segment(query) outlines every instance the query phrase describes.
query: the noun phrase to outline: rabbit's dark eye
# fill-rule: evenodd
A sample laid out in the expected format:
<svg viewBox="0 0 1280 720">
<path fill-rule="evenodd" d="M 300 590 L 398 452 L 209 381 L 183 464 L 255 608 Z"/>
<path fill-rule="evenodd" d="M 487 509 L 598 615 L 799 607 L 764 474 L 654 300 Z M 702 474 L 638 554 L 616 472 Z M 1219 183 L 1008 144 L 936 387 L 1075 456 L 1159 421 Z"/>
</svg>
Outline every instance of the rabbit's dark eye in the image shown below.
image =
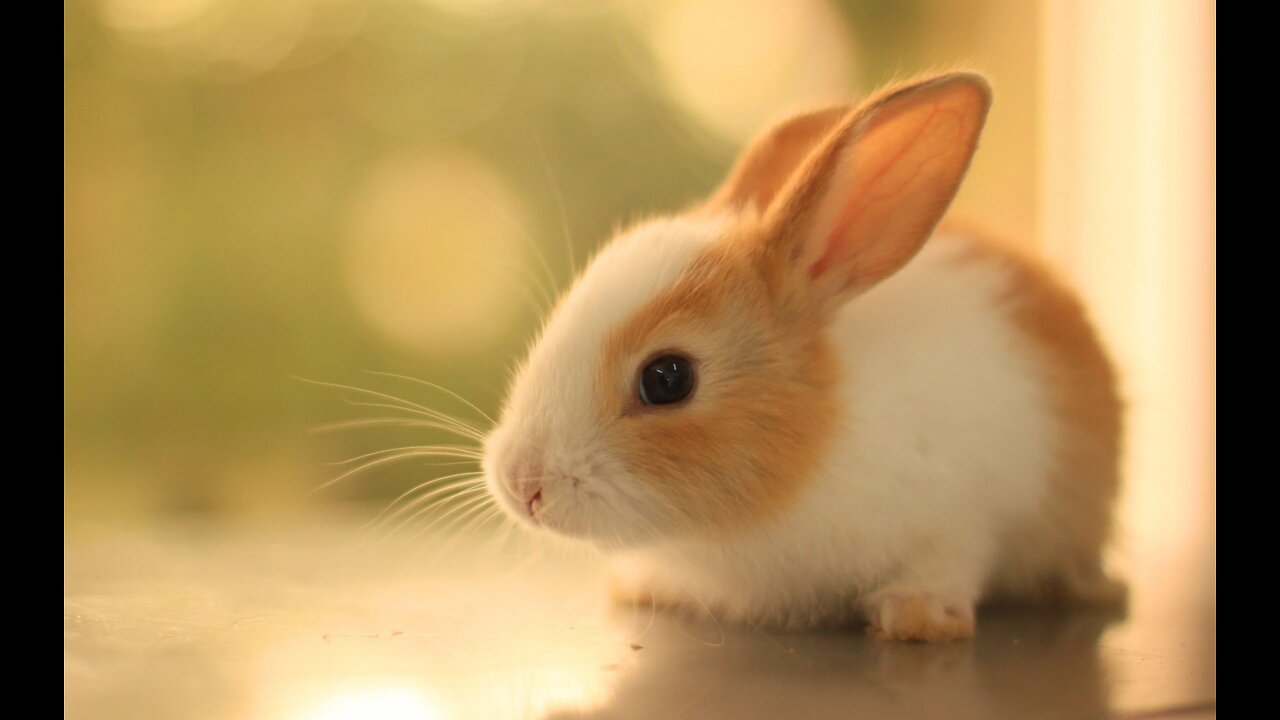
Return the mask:
<svg viewBox="0 0 1280 720">
<path fill-rule="evenodd" d="M 694 389 L 695 381 L 692 365 L 688 359 L 677 355 L 664 355 L 652 361 L 642 369 L 639 381 L 639 397 L 647 405 L 663 405 L 676 403 L 688 397 Z"/>
</svg>

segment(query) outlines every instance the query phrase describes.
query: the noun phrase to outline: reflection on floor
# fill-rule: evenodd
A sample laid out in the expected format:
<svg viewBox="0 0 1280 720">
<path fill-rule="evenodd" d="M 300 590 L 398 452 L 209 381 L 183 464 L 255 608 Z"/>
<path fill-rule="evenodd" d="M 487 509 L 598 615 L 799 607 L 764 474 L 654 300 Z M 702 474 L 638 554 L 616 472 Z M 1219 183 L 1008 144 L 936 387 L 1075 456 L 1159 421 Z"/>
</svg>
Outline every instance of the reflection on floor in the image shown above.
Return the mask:
<svg viewBox="0 0 1280 720">
<path fill-rule="evenodd" d="M 995 608 L 981 613 L 976 640 L 931 646 L 884 644 L 865 637 L 856 629 L 800 633 L 728 627 L 631 608 L 605 607 L 598 560 L 555 549 L 502 546 L 460 537 L 417 537 L 412 543 L 366 544 L 356 524 L 330 518 L 265 529 L 184 526 L 143 534 L 100 531 L 67 535 L 64 554 L 64 707 L 68 718 L 249 718 L 262 720 L 496 718 L 973 718 L 1214 717 L 1216 696 L 1216 594 L 1211 547 L 1134 576 L 1133 600 L 1127 612 Z"/>
</svg>

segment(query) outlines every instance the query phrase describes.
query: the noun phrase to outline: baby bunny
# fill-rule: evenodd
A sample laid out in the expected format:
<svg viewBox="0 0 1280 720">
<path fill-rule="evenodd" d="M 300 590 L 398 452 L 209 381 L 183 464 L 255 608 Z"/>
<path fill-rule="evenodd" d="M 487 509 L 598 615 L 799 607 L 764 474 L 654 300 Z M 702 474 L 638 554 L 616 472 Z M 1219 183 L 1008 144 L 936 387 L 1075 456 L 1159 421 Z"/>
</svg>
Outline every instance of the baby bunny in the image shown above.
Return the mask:
<svg viewBox="0 0 1280 720">
<path fill-rule="evenodd" d="M 1121 414 L 1113 370 L 1076 297 L 1042 267 L 1005 249 L 966 234 L 934 233 L 970 163 L 990 105 L 990 87 L 980 75 L 958 71 L 891 87 L 855 107 L 833 107 L 787 119 L 754 141 L 712 198 L 680 215 L 643 222 L 608 242 L 562 297 L 514 380 L 500 421 L 486 441 L 484 467 L 488 489 L 511 515 L 532 527 L 592 542 L 613 558 L 615 599 L 680 608 L 738 622 L 799 626 L 867 620 L 874 635 L 891 640 L 943 641 L 973 635 L 976 603 L 991 596 L 1116 601 L 1125 590 L 1102 569 L 1116 495 Z"/>
</svg>

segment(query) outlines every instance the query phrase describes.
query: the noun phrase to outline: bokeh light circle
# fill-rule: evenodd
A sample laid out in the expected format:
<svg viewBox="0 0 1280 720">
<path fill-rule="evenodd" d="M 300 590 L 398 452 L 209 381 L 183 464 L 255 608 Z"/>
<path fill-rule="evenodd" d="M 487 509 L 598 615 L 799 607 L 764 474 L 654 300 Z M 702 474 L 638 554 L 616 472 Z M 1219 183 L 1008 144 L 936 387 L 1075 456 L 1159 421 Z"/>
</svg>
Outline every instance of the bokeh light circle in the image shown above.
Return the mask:
<svg viewBox="0 0 1280 720">
<path fill-rule="evenodd" d="M 299 716 L 296 720 L 441 720 L 445 716 L 423 692 L 414 686 L 399 686 L 373 687 L 337 693 L 323 700 Z"/>
<path fill-rule="evenodd" d="M 96 0 L 98 18 L 131 46 L 148 53 L 148 68 L 163 73 L 202 75 L 225 81 L 240 81 L 274 70 L 306 66 L 332 54 L 362 26 L 367 0 L 273 0 L 264 3 L 253 0 Z"/>
<path fill-rule="evenodd" d="M 150 33 L 170 31 L 192 23 L 207 13 L 218 0 L 100 0 L 99 5 L 101 16 L 108 26 L 124 32 Z"/>
<path fill-rule="evenodd" d="M 681 0 L 646 5 L 645 36 L 655 58 L 663 84 L 673 98 L 710 129 L 733 141 L 747 140 L 781 114 L 823 104 L 839 102 L 852 95 L 853 42 L 836 10 L 826 0 Z"/>
<path fill-rule="evenodd" d="M 354 302 L 373 325 L 392 340 L 421 352 L 461 355 L 487 347 L 504 334 L 526 300 L 524 273 L 526 241 L 520 233 L 528 226 L 524 206 L 496 171 L 479 158 L 458 152 L 413 154 L 390 158 L 375 168 L 357 194 L 349 215 L 344 262 L 347 284 Z"/>
</svg>

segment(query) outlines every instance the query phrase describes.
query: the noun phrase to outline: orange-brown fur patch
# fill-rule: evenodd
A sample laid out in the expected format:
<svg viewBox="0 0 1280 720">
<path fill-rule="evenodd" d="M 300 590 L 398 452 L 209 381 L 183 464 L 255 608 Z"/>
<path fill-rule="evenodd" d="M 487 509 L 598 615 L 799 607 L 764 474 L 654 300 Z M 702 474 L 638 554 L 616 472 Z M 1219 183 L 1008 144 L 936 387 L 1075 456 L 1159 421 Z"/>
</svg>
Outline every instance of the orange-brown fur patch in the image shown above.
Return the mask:
<svg viewBox="0 0 1280 720">
<path fill-rule="evenodd" d="M 778 310 L 757 263 L 760 225 L 749 215 L 693 261 L 681 278 L 609 335 L 604 345 L 600 378 L 601 412 L 610 422 L 610 446 L 618 448 L 619 457 L 639 479 L 652 483 L 692 530 L 719 532 L 779 512 L 814 475 L 834 435 L 839 406 L 832 389 L 839 377 L 838 362 L 818 318 L 790 315 Z M 661 349 L 692 353 L 698 385 L 689 401 L 675 408 L 646 407 L 639 403 L 635 387 L 639 363 Z M 696 339 L 699 353 L 670 338 Z"/>
<path fill-rule="evenodd" d="M 821 311 L 833 314 L 853 292 L 861 292 L 897 271 L 918 252 L 947 208 L 972 159 L 991 98 L 985 79 L 969 73 L 955 73 L 926 79 L 909 81 L 882 89 L 858 106 L 817 146 L 780 192 L 764 217 L 774 239 L 766 250 L 773 280 L 792 294 L 818 301 Z M 936 122 L 939 115 L 955 118 L 954 122 Z M 794 272 L 798 262 L 809 272 Z M 919 170 L 926 166 L 934 168 L 929 174 Z M 897 197 L 886 203 L 886 194 Z"/>
<path fill-rule="evenodd" d="M 834 389 L 840 366 L 827 338 L 827 324 L 855 280 L 860 290 L 892 273 L 915 254 L 944 210 L 966 168 L 990 98 L 985 80 L 972 74 L 953 74 L 887 88 L 854 110 L 836 106 L 793 118 L 758 138 L 708 204 L 694 213 L 739 208 L 736 225 L 693 262 L 682 278 L 606 338 L 598 390 L 604 418 L 622 418 L 609 426 L 610 442 L 636 476 L 653 483 L 692 527 L 723 528 L 779 512 L 816 472 L 834 435 L 840 408 Z M 832 224 L 829 207 L 848 208 L 842 180 L 835 176 L 855 144 L 878 160 L 854 175 L 869 183 L 894 169 L 895 192 L 909 194 L 913 202 L 900 212 L 871 209 L 870 200 L 860 199 L 849 232 L 860 243 L 863 219 L 890 237 L 871 248 L 843 254 L 857 258 L 815 280 L 807 270 L 830 252 L 820 223 Z M 634 387 L 639 363 L 659 350 L 692 354 L 698 385 L 691 399 L 677 407 L 650 408 L 639 405 Z M 935 122 L 941 114 L 960 117 L 959 125 Z M 918 170 L 932 162 L 940 170 L 924 178 Z M 945 131 L 955 126 L 958 143 Z"/>
<path fill-rule="evenodd" d="M 815 146 L 851 112 L 853 106 L 841 105 L 799 114 L 771 128 L 751 143 L 720 188 L 697 211 L 706 215 L 715 215 L 751 207 L 761 212 L 768 208 L 778 191 L 784 186 Z"/>
<path fill-rule="evenodd" d="M 970 227 L 948 222 L 945 232 L 955 230 L 971 242 L 966 260 L 999 260 L 1009 271 L 1010 283 L 1004 301 L 1012 320 L 1029 341 L 1036 355 L 1060 431 L 1043 515 L 1006 539 L 1005 573 L 997 581 L 997 592 L 1016 597 L 1062 595 L 1092 601 L 1117 600 L 1123 593 L 1122 586 L 1107 579 L 1102 570 L 1102 554 L 1113 533 L 1113 508 L 1119 491 L 1119 470 L 1122 439 L 1122 408 L 1115 371 L 1077 296 L 1043 263 Z M 1019 557 L 1049 558 L 1052 567 L 1020 566 Z"/>
</svg>

